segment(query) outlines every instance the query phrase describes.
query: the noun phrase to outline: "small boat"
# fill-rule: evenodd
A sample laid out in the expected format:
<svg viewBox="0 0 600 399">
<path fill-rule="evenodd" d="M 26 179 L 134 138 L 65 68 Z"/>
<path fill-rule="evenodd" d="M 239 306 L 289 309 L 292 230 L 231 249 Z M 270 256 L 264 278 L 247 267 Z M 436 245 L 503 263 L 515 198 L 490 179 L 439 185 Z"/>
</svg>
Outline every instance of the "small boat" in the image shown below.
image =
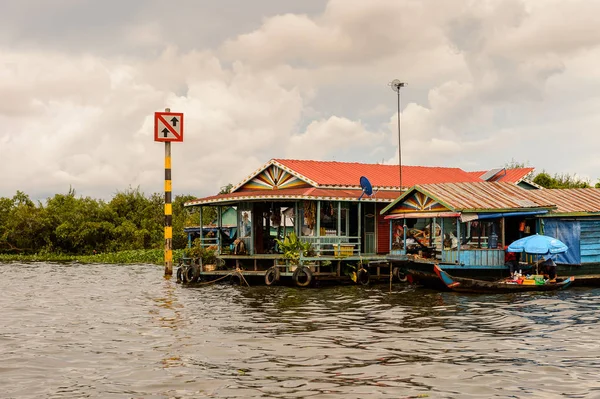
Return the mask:
<svg viewBox="0 0 600 399">
<path fill-rule="evenodd" d="M 489 281 L 466 278 L 453 277 L 441 269 L 438 265 L 434 265 L 434 270 L 436 274 L 442 282 L 448 289 L 458 292 L 481 293 L 505 293 L 516 292 L 539 291 L 553 291 L 567 288 L 575 280 L 574 276 L 563 279 L 557 279 L 556 282 L 550 282 L 538 283 L 533 280 L 519 282 L 512 280 Z"/>
</svg>

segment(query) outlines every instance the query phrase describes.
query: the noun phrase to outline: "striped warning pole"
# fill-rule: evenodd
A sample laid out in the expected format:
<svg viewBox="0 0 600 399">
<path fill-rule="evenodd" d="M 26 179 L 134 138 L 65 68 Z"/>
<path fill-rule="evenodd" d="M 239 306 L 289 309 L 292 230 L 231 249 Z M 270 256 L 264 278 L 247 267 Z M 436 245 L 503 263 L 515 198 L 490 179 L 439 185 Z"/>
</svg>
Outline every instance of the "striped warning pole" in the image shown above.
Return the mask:
<svg viewBox="0 0 600 399">
<path fill-rule="evenodd" d="M 164 229 L 165 247 L 164 252 L 165 272 L 165 276 L 169 276 L 173 274 L 172 236 L 172 192 L 171 169 L 171 141 L 165 141 L 165 221 Z M 166 108 L 164 112 L 170 112 L 170 108 Z"/>
</svg>

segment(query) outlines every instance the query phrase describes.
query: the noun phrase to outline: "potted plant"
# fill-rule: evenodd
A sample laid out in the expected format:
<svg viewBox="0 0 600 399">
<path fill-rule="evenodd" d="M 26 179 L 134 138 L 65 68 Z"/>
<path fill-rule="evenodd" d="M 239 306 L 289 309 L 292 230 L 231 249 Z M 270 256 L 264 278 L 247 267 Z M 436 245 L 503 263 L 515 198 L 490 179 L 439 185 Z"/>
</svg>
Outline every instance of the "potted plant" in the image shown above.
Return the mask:
<svg viewBox="0 0 600 399">
<path fill-rule="evenodd" d="M 282 240 L 276 239 L 277 244 L 279 251 L 283 254 L 283 258 L 289 261 L 292 266 L 291 271 L 292 271 L 299 265 L 301 256 L 310 256 L 314 255 L 314 251 L 310 242 L 304 242 L 300 240 L 294 232 L 293 232 L 288 235 Z"/>
</svg>

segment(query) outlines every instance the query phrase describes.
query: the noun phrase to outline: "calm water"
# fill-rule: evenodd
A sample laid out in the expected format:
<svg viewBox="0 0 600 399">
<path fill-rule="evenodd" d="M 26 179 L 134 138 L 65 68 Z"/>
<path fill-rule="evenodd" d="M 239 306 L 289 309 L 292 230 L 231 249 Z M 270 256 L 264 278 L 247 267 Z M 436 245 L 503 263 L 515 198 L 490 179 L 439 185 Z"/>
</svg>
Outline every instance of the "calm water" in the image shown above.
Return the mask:
<svg viewBox="0 0 600 399">
<path fill-rule="evenodd" d="M 163 268 L 154 266 L 35 264 L 0 264 L 0 354 L 0 398 L 190 398 L 197 397 L 242 398 L 254 397 L 277 398 L 395 398 L 418 397 L 441 398 L 554 398 L 600 398 L 600 289 L 576 289 L 555 293 L 490 296 L 441 293 L 402 286 L 362 288 L 353 286 L 311 289 L 253 287 L 249 288 L 218 285 L 189 288 L 163 278 Z"/>
</svg>

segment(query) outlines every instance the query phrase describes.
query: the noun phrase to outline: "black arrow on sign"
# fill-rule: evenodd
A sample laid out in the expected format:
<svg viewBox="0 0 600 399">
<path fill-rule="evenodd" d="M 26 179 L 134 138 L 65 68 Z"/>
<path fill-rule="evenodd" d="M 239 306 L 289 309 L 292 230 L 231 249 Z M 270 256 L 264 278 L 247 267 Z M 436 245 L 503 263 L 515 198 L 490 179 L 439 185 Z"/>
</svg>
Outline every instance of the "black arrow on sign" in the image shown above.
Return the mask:
<svg viewBox="0 0 600 399">
<path fill-rule="evenodd" d="M 161 132 L 163 133 L 165 138 L 168 137 L 169 130 L 166 128 L 164 128 Z"/>
<path fill-rule="evenodd" d="M 178 119 L 175 117 L 174 117 L 169 121 L 171 121 L 174 127 L 178 126 L 177 125 Z"/>
</svg>

